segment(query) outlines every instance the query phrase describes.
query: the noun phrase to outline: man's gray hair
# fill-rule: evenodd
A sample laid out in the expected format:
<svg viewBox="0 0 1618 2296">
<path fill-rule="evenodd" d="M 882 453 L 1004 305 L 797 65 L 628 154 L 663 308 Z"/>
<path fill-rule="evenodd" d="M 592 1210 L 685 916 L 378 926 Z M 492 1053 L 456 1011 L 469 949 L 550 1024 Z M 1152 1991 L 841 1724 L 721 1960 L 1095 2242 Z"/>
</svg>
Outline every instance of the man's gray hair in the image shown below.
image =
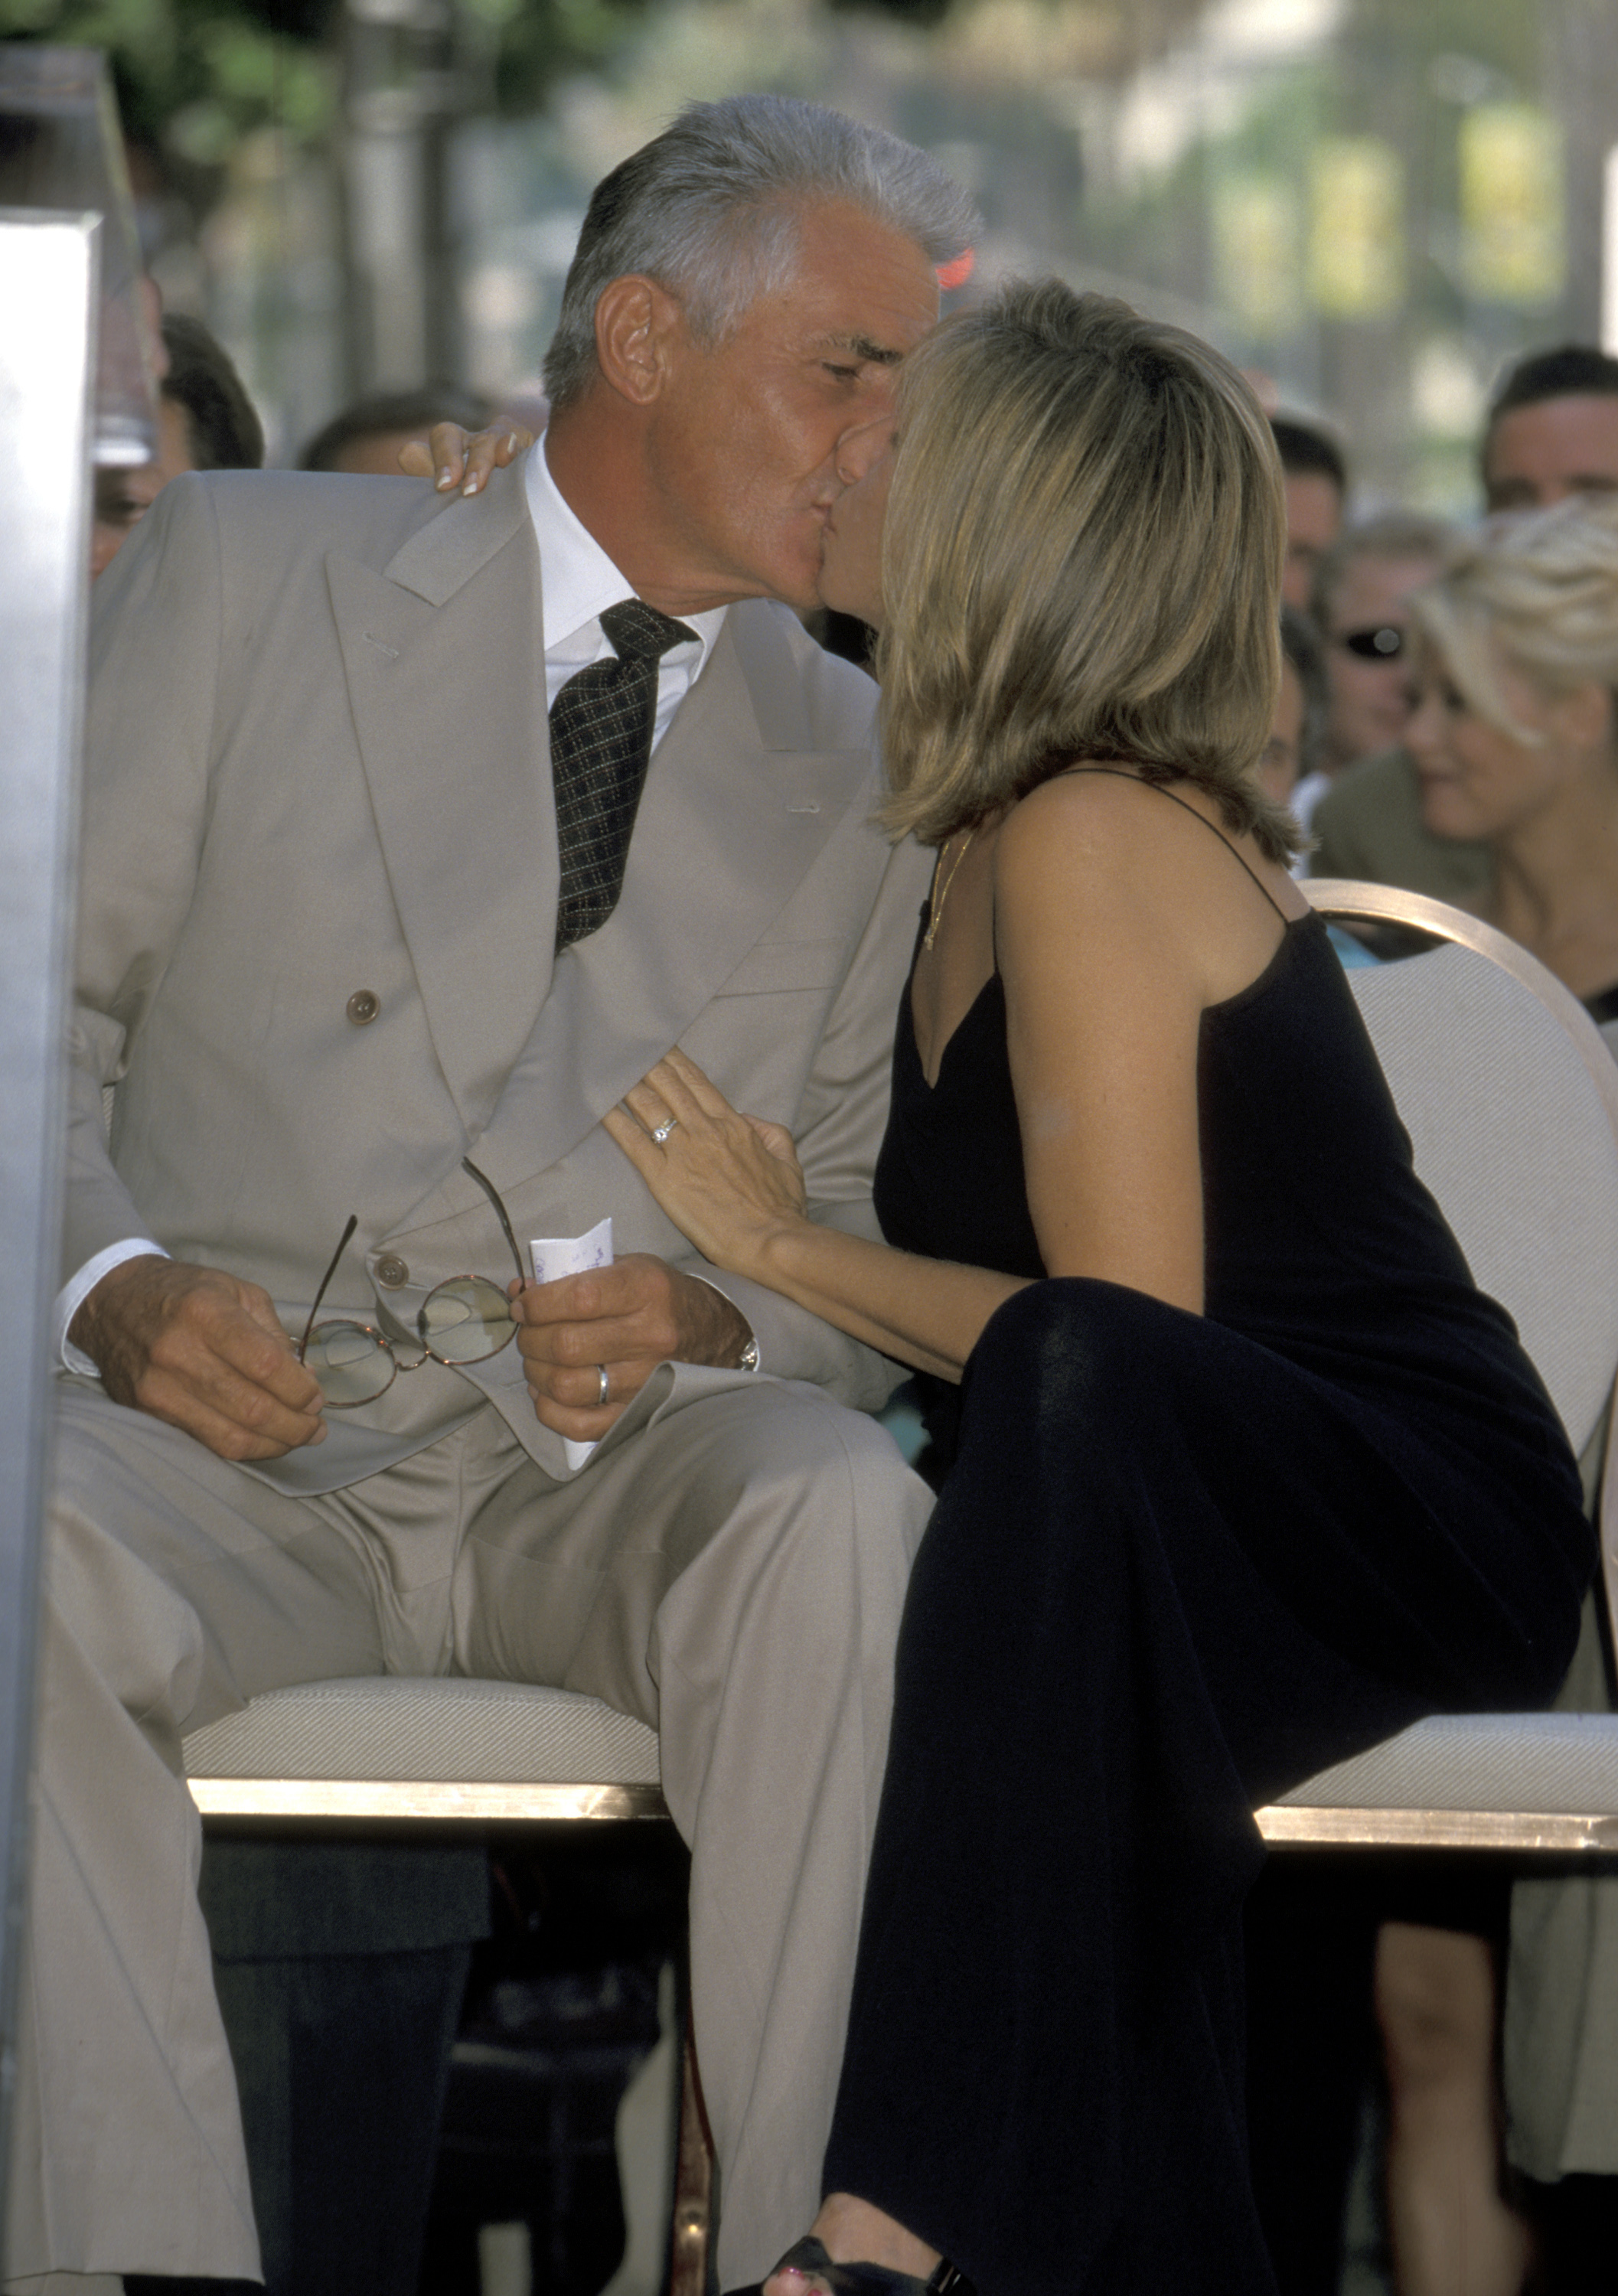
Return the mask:
<svg viewBox="0 0 1618 2296">
<path fill-rule="evenodd" d="M 679 299 L 691 333 L 707 348 L 726 338 L 754 299 L 788 285 L 799 254 L 801 214 L 806 203 L 844 201 L 919 247 L 936 266 L 955 259 L 972 244 L 981 226 L 969 196 L 937 162 L 912 145 L 817 104 L 783 96 L 748 94 L 688 105 L 664 133 L 633 154 L 604 179 L 593 195 L 564 287 L 561 316 L 543 368 L 546 393 L 558 408 L 582 394 L 598 373 L 593 319 L 600 293 L 612 280 L 632 274 L 651 277 Z"/>
</svg>

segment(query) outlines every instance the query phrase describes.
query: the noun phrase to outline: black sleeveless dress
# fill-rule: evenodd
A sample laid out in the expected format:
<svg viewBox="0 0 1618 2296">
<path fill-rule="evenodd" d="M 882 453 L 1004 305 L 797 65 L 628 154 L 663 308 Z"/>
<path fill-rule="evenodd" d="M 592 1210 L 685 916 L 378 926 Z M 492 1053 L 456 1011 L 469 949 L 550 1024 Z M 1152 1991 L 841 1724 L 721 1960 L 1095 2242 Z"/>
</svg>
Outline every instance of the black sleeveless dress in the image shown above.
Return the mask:
<svg viewBox="0 0 1618 2296">
<path fill-rule="evenodd" d="M 899 1652 L 895 1716 L 825 2187 L 869 2198 L 949 2255 L 986 2296 L 1273 2296 L 1275 2282 L 1253 2208 L 1244 2135 L 1240 1905 L 1264 1855 L 1251 1811 L 1310 1775 L 1433 1710 L 1511 1710 L 1548 1702 L 1568 1664 L 1595 1554 L 1571 1454 L 1507 1316 L 1473 1287 L 1462 1254 L 1411 1168 L 1409 1147 L 1326 929 L 1311 915 L 1287 925 L 1273 962 L 1244 992 L 1203 1013 L 1197 1071 L 1207 1247 L 1202 1316 L 1099 1280 L 1036 1281 L 990 1319 L 957 1392 L 937 1387 L 932 1424 L 953 1462 L 916 1562 Z M 1042 1277 L 1024 1191 L 1001 985 L 992 978 L 946 1048 L 935 1089 L 924 1082 L 906 996 L 875 1197 L 885 1235 L 907 1250 Z"/>
</svg>

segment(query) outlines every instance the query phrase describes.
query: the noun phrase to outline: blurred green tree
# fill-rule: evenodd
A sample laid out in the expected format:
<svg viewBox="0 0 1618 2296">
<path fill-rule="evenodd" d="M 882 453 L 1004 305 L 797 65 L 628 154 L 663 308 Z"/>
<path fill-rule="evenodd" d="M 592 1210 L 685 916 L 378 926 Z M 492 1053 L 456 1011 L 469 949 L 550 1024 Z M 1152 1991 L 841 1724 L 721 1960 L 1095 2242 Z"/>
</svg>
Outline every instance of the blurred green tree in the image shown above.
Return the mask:
<svg viewBox="0 0 1618 2296">
<path fill-rule="evenodd" d="M 332 36 L 341 0 L 0 0 L 0 37 L 102 48 L 108 53 L 126 134 L 135 144 L 151 147 L 193 179 L 220 167 L 242 135 L 271 123 L 298 144 L 318 140 L 334 115 L 338 81 Z"/>
<path fill-rule="evenodd" d="M 342 0 L 0 0 L 0 37 L 103 48 L 109 56 L 127 135 L 160 155 L 194 201 L 244 135 L 271 126 L 297 145 L 319 143 L 334 123 L 340 99 Z M 456 61 L 466 72 L 470 107 L 522 113 L 542 107 L 550 82 L 560 73 L 601 65 L 611 58 L 646 0 L 457 0 L 447 12 L 425 0 L 423 19 L 448 12 Z"/>
</svg>

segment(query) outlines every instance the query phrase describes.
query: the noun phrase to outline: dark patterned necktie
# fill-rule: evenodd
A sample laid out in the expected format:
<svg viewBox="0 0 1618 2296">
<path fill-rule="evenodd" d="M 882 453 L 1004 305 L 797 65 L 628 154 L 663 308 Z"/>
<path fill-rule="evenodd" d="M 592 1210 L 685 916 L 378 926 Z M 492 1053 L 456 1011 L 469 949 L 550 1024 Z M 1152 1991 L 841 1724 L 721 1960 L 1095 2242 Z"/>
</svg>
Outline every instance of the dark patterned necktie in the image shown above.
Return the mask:
<svg viewBox="0 0 1618 2296">
<path fill-rule="evenodd" d="M 655 715 L 659 661 L 663 653 L 682 642 L 695 642 L 697 633 L 634 598 L 606 610 L 599 619 L 616 656 L 591 664 L 571 677 L 559 691 L 548 714 L 560 865 L 560 882 L 555 945 L 558 951 L 604 926 L 617 905 L 625 874 L 629 840 L 648 767 Z"/>
</svg>

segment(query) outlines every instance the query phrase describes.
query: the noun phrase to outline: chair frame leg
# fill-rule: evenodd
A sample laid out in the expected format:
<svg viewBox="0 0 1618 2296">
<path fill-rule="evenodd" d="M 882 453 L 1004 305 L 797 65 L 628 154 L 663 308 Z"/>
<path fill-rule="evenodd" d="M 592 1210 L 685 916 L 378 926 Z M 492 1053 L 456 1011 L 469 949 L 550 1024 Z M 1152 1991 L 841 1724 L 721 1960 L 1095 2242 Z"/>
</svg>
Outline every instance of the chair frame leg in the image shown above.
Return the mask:
<svg viewBox="0 0 1618 2296">
<path fill-rule="evenodd" d="M 708 2296 L 716 2172 L 713 2147 L 703 2100 L 693 2034 L 688 2016 L 682 2054 L 681 2096 L 678 2139 L 669 2274 L 669 2296 Z"/>
</svg>

